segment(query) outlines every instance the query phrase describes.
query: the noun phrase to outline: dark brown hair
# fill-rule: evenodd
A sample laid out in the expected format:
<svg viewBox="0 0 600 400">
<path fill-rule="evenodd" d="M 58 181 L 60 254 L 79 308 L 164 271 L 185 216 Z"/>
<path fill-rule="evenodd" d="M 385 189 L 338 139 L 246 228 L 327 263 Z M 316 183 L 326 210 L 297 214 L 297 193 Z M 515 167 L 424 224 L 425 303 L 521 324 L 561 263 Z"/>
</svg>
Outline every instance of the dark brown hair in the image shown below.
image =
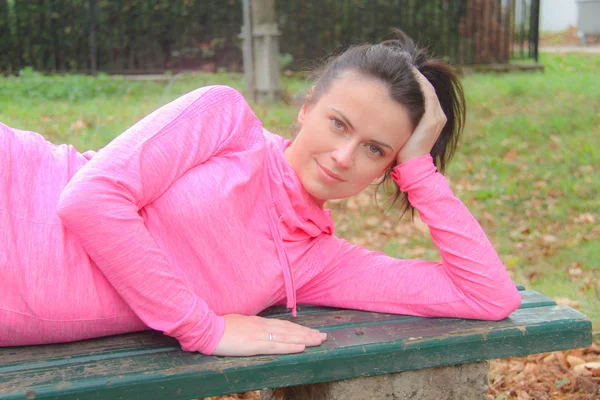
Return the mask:
<svg viewBox="0 0 600 400">
<path fill-rule="evenodd" d="M 315 73 L 315 86 L 311 96 L 306 100 L 311 103 L 316 102 L 319 98 L 343 72 L 352 71 L 377 79 L 387 87 L 392 98 L 407 108 L 414 130 L 425 112 L 425 99 L 419 84 L 414 75 L 412 68 L 416 69 L 427 78 L 434 88 L 442 109 L 447 118 L 447 122 L 431 151 L 434 163 L 440 172 L 444 172 L 457 147 L 459 137 L 464 127 L 466 108 L 463 90 L 457 75 L 449 64 L 428 54 L 426 49 L 418 47 L 408 35 L 398 29 L 392 29 L 397 38 L 376 44 L 365 44 L 353 46 L 339 55 L 329 59 L 321 69 Z M 399 187 L 393 182 L 394 191 L 390 207 L 401 198 L 402 215 L 409 210 L 414 217 L 414 209 L 411 205 L 406 194 L 401 192 Z M 396 164 L 395 160 L 378 184 L 378 188 L 382 186 L 389 192 L 391 171 Z"/>
</svg>

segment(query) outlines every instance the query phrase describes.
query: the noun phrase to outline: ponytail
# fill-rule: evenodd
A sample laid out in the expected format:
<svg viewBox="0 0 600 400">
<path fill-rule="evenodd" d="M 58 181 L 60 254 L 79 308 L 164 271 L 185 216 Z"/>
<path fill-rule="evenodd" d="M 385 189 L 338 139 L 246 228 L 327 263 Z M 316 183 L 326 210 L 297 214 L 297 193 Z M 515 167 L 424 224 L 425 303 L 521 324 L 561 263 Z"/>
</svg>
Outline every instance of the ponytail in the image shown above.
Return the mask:
<svg viewBox="0 0 600 400">
<path fill-rule="evenodd" d="M 437 168 L 443 173 L 452 158 L 458 146 L 458 140 L 464 128 L 466 113 L 466 104 L 462 87 L 456 74 L 449 64 L 440 59 L 430 58 L 417 68 L 427 79 L 431 83 L 434 88 L 442 109 L 447 119 L 447 121 L 438 139 L 434 145 L 430 153 Z"/>
</svg>

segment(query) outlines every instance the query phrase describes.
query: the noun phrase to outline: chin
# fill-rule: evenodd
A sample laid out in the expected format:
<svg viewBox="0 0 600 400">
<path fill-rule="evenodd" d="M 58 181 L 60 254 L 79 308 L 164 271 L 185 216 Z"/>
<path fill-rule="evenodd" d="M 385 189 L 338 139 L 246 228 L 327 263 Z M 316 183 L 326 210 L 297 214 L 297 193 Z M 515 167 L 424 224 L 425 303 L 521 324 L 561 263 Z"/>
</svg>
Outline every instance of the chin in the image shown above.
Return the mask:
<svg viewBox="0 0 600 400">
<path fill-rule="evenodd" d="M 346 193 L 347 189 L 348 189 L 345 184 L 328 184 L 321 181 L 316 174 L 307 176 L 309 177 L 301 176 L 299 177 L 304 188 L 308 193 L 318 204 L 323 205 L 326 201 L 347 198 L 353 195 Z M 346 188 L 346 191 L 342 190 Z"/>
<path fill-rule="evenodd" d="M 335 190 L 334 188 L 327 188 L 319 187 L 317 188 L 310 188 L 313 190 L 307 189 L 307 191 L 316 202 L 321 205 L 330 200 L 337 200 L 344 199 L 348 198 L 352 196 L 352 194 L 348 194 L 343 192 L 339 190 Z"/>
<path fill-rule="evenodd" d="M 304 187 L 308 194 L 314 199 L 316 203 L 322 205 L 328 200 L 330 200 L 330 197 L 326 195 L 323 190 L 319 188 L 313 187 L 310 185 L 304 185 Z"/>
</svg>

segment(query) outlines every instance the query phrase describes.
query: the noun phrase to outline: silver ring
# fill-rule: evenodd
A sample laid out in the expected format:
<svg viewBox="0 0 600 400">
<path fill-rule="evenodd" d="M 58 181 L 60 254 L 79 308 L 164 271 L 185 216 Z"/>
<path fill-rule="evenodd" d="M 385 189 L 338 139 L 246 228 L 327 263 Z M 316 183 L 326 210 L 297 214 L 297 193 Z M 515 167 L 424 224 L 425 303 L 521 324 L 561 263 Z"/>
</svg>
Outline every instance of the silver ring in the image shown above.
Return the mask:
<svg viewBox="0 0 600 400">
<path fill-rule="evenodd" d="M 273 339 L 273 334 L 271 333 L 269 333 L 269 341 L 271 341 L 272 343 Z"/>
</svg>

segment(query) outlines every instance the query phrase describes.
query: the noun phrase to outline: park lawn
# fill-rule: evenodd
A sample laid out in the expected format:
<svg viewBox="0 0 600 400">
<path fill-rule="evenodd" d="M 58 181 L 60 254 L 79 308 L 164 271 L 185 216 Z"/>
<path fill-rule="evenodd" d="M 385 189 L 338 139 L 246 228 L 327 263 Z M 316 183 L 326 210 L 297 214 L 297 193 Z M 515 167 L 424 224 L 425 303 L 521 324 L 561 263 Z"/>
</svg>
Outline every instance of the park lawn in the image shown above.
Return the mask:
<svg viewBox="0 0 600 400">
<path fill-rule="evenodd" d="M 545 72 L 516 72 L 508 74 L 474 74 L 463 77 L 469 110 L 467 125 L 460 148 L 446 174 L 455 192 L 480 221 L 515 281 L 555 298 L 558 302 L 576 307 L 590 317 L 597 332 L 600 328 L 600 152 L 600 91 L 597 84 L 600 62 L 599 55 L 542 55 Z M 0 78 L 0 121 L 10 126 L 38 132 L 57 143 L 70 143 L 81 151 L 100 148 L 140 118 L 165 103 L 197 87 L 209 84 L 228 84 L 245 92 L 242 75 L 224 73 L 169 76 L 163 81 L 132 81 L 117 77 L 101 76 L 97 78 L 77 75 L 47 77 L 28 70 L 23 79 Z M 374 203 L 370 195 L 375 189 L 369 189 L 351 199 L 331 202 L 328 206 L 334 210 L 337 234 L 374 250 L 380 250 L 397 257 L 435 259 L 438 255 L 425 226 L 417 219 L 413 225 L 405 218 L 401 220 L 393 210 L 385 214 Z M 267 129 L 288 136 L 298 108 L 297 101 L 310 85 L 304 78 L 284 77 L 283 84 L 286 101 L 273 106 L 252 105 L 254 110 Z"/>
</svg>

